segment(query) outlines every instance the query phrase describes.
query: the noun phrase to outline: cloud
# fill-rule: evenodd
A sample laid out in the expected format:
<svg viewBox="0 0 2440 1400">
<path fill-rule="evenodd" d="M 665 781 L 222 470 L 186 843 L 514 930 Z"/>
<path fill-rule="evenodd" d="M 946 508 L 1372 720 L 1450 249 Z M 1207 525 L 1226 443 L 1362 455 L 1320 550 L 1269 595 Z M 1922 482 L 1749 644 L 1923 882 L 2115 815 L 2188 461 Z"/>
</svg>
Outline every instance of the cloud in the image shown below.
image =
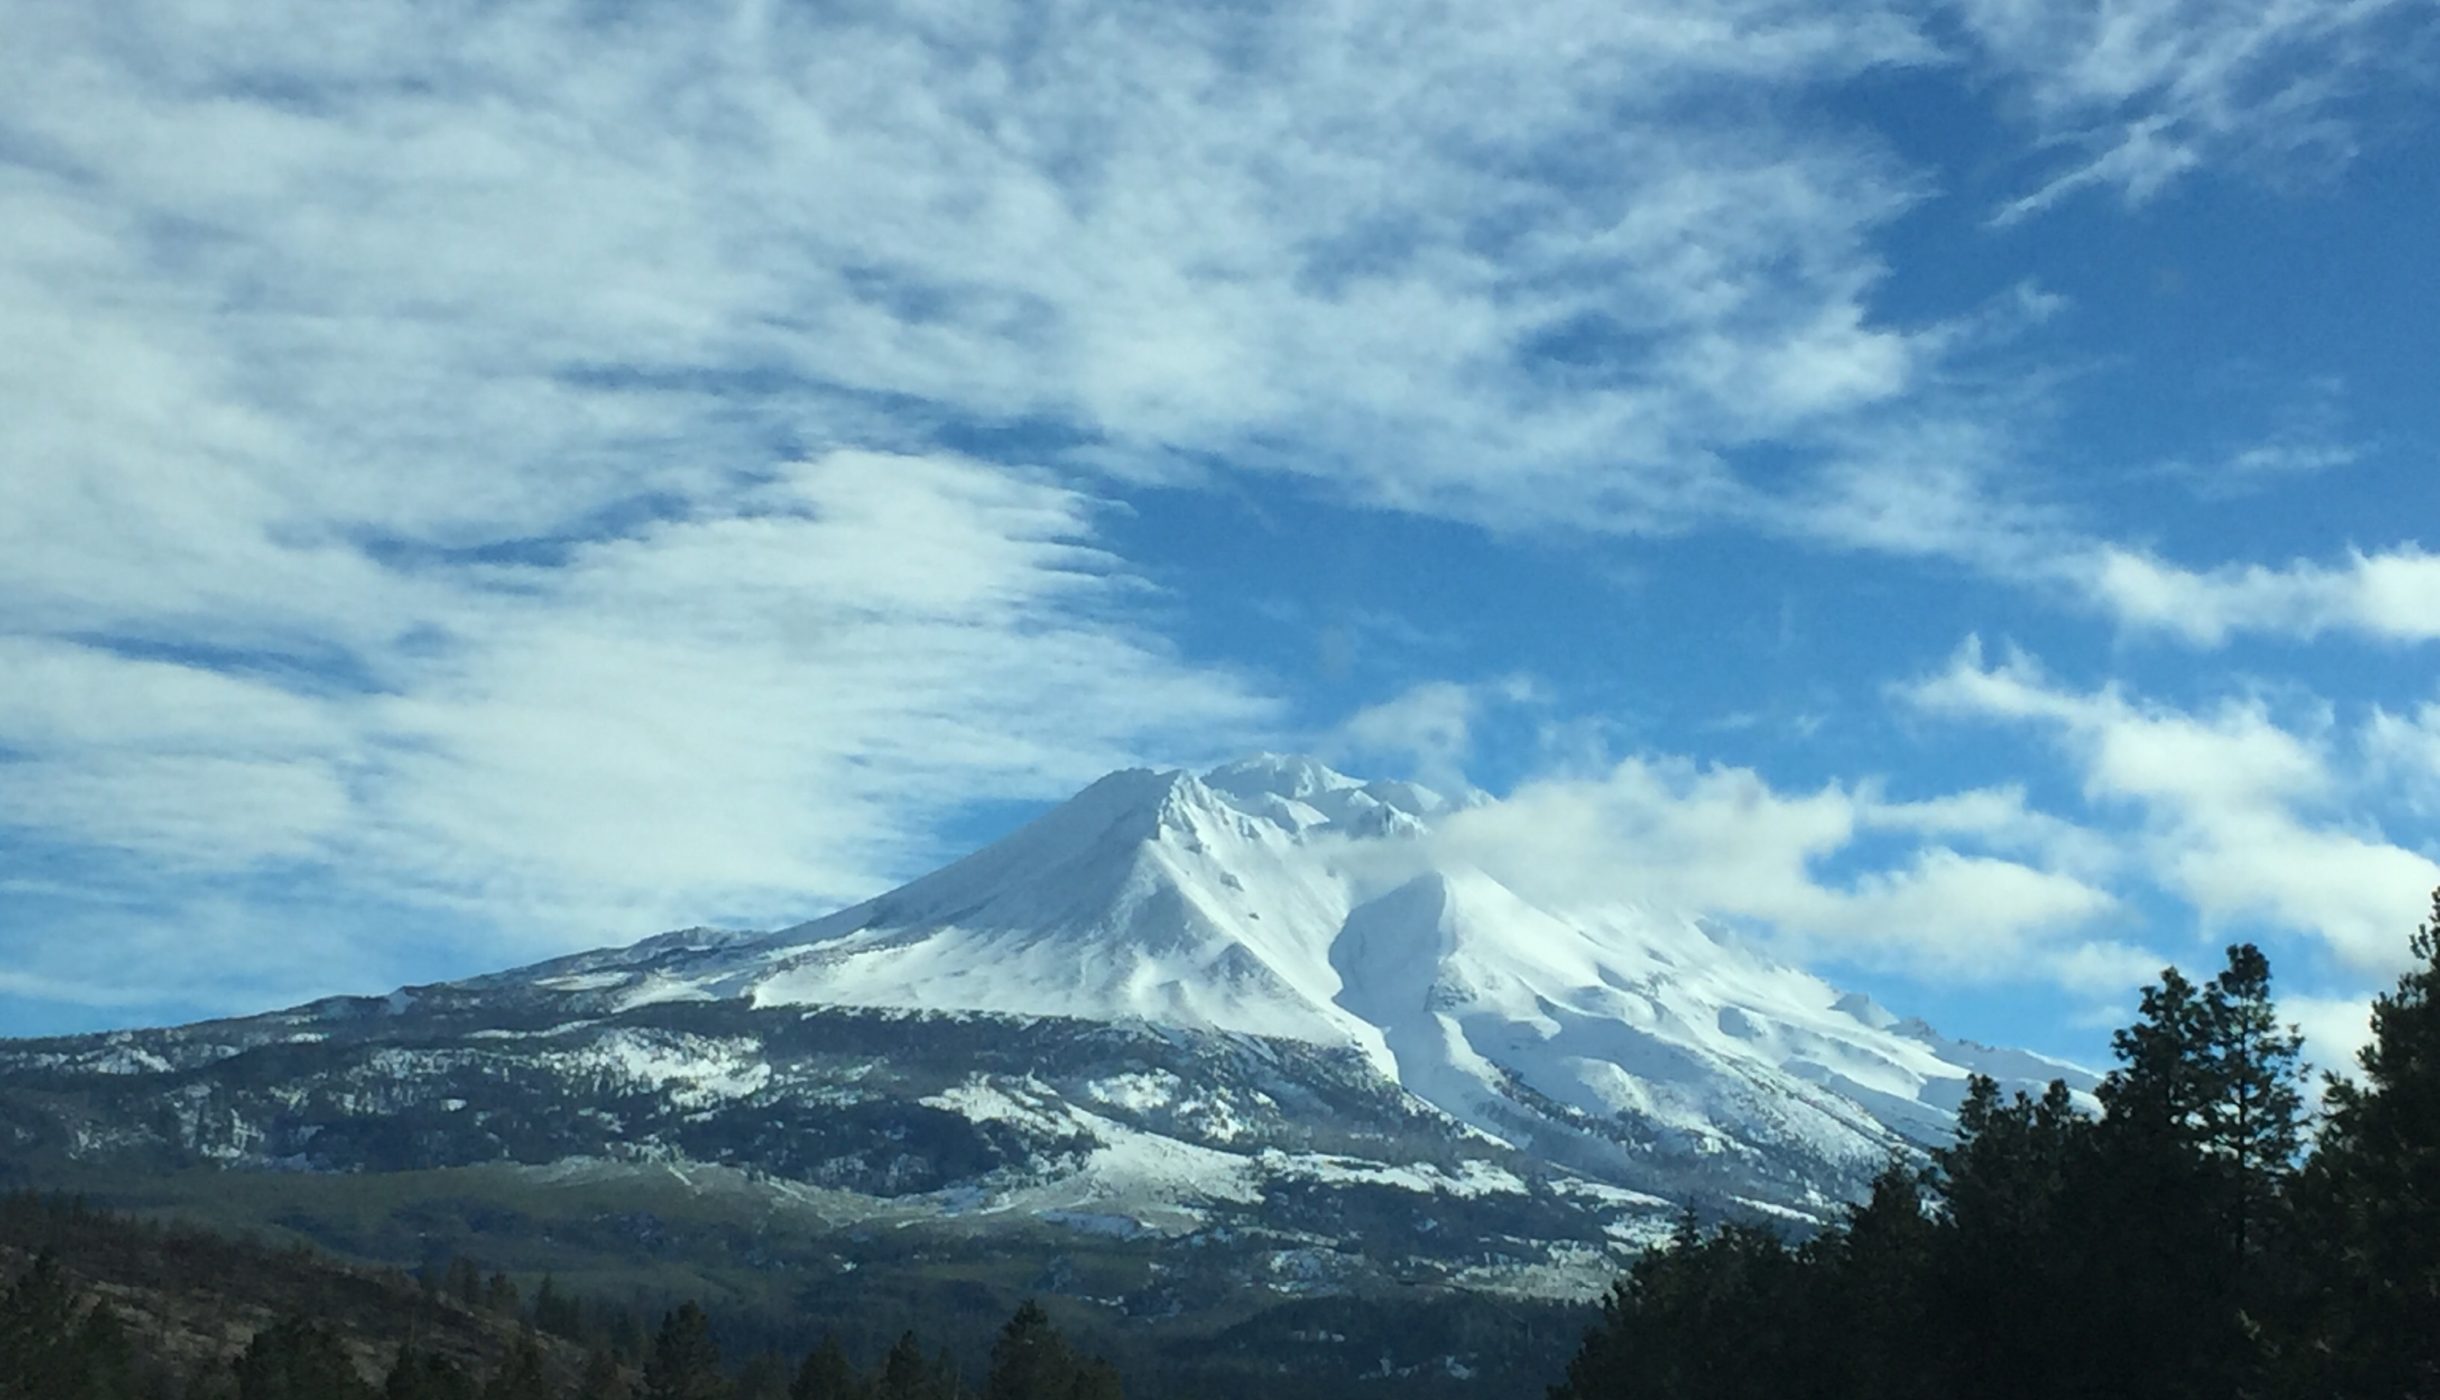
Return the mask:
<svg viewBox="0 0 2440 1400">
<path fill-rule="evenodd" d="M 2283 0 L 2265 5 L 2225 6 L 2206 0 L 2085 0 L 2073 4 L 2034 0 L 1962 0 L 1954 9 L 1984 62 L 2008 78 L 2026 121 L 2042 144 L 2065 153 L 2062 165 L 2037 188 L 2000 209 L 1994 221 L 2009 224 L 2053 207 L 2087 187 L 2114 190 L 2129 205 L 2140 205 L 2198 168 L 2228 161 L 2341 164 L 2355 151 L 2350 101 L 2393 56 L 2401 32 L 2424 21 L 2419 6 L 2399 0 Z"/>
<path fill-rule="evenodd" d="M 1513 530 L 1668 532 L 1715 524 L 2010 570 L 2051 553 L 2062 525 L 2030 491 L 1994 404 L 1958 371 L 2056 304 L 2027 288 L 1950 319 L 1889 313 L 1881 242 L 1934 192 L 1869 130 L 1827 119 L 1819 94 L 1875 71 L 1954 71 L 1917 6 L 1742 0 L 1530 0 L 1488 16 L 1385 3 L 1264 8 L 644 6 L 134 2 L 29 8 L 0 57 L 0 404 L 11 425 L 0 474 L 0 755 L 11 860 L 146 884 L 148 919 L 253 939 L 249 911 L 326 901 L 334 978 L 352 897 L 456 917 L 538 951 L 676 921 L 799 912 L 907 869 L 968 804 L 1045 796 L 1113 764 L 1259 740 L 1279 719 L 1266 683 L 1179 654 L 1137 561 L 1109 557 L 1099 512 L 1132 485 L 1251 474 L 1333 499 Z M 2082 896 L 1963 848 L 1841 887 L 1825 917 L 2002 901 L 2065 912 Z M 1481 713 L 1422 692 L 1365 719 L 1366 741 L 1453 753 Z M 46 948 L 129 943 L 46 896 Z M 2085 108 L 2037 96 L 2046 135 Z"/>
<path fill-rule="evenodd" d="M 2427 816 L 2440 808 L 2440 703 L 2427 702 L 2402 715 L 2377 707 L 2366 725 L 2362 741 L 2368 768 L 2379 778 L 2402 792 L 2412 811 Z"/>
<path fill-rule="evenodd" d="M 1500 801 L 1446 816 L 1429 841 L 1433 858 L 1476 865 L 1528 895 L 1560 905 L 1623 902 L 1693 913 L 1755 930 L 1790 957 L 1825 957 L 1949 981 L 2031 980 L 2087 989 L 2095 977 L 2123 970 L 2116 962 L 2096 968 L 2097 948 L 2081 932 L 2113 915 L 2118 901 L 2089 879 L 2099 849 L 2067 826 L 2026 809 L 2021 792 L 1983 789 L 1919 801 L 1891 801 L 1871 784 L 1782 793 L 1751 769 L 1701 766 L 1682 758 L 1640 755 L 1587 775 L 1546 777 L 1525 783 Z M 1866 856 L 1868 843 L 1899 837 L 1902 851 L 1886 860 Z"/>
<path fill-rule="evenodd" d="M 1054 425 L 1045 454 L 1134 478 L 1192 476 L 1218 463 L 1309 478 L 1354 500 L 1490 523 L 1668 528 L 1727 508 L 1746 491 L 1720 452 L 1811 430 L 1903 395 L 1940 347 L 1933 328 L 1884 324 L 1870 305 L 1884 270 L 1869 244 L 1920 192 L 1862 130 L 1826 133 L 1789 95 L 1868 70 L 1938 58 L 1898 5 L 1825 14 L 1777 0 L 1671 0 L 1623 9 L 1552 0 L 1510 8 L 1495 26 L 1393 6 L 1176 13 L 1122 24 L 1094 8 L 875 16 L 741 2 L 715 11 L 642 11 L 608 22 L 556 6 L 461 14 L 379 5 L 342 31 L 311 6 L 146 5 L 107 18 L 66 8 L 37 16 L 9 80 L 4 112 L 27 159 L 0 191 L 11 235 L 12 399 L 51 406 L 22 441 L 70 469 L 157 481 L 178 461 L 212 461 L 253 508 L 455 542 L 548 533 L 635 496 L 715 489 L 751 446 L 890 445 L 961 425 Z M 152 520 L 133 481 L 102 487 L 160 535 L 228 519 Z"/>
<path fill-rule="evenodd" d="M 2236 564 L 2199 572 L 2113 545 L 2074 560 L 2070 566 L 2088 597 L 2130 629 L 2167 634 L 2197 646 L 2216 646 L 2247 632 L 2310 638 L 2331 632 L 2347 632 L 2398 645 L 2440 640 L 2440 559 L 2410 543 L 2382 553 L 2351 552 L 2344 563 L 2332 565 L 2300 560 L 2281 567 Z"/>
<path fill-rule="evenodd" d="M 1273 720 L 1272 702 L 1249 680 L 1182 660 L 1138 618 L 1146 588 L 1092 541 L 1098 502 L 1070 488 L 960 458 L 840 451 L 789 467 L 721 504 L 571 547 L 551 562 L 414 563 L 397 596 L 430 609 L 396 616 L 389 642 L 356 641 L 357 686 L 285 671 L 258 675 L 116 650 L 102 639 L 10 638 L 0 648 L 22 681 L 0 692 L 0 740 L 9 751 L 0 822 L 28 840 L 135 863 L 116 874 L 141 886 L 182 871 L 201 889 L 270 871 L 289 887 L 272 909 L 348 892 L 380 905 L 441 911 L 498 931 L 491 962 L 711 918 L 775 922 L 856 898 L 942 854 L 941 829 L 970 803 L 1053 796 L 1127 761 L 1220 752 Z M 332 949 L 336 961 L 378 962 L 377 951 Z"/>
<path fill-rule="evenodd" d="M 1977 641 L 1969 641 L 1943 670 L 1901 690 L 1908 702 L 1930 713 L 2020 724 L 2049 732 L 2080 771 L 2087 799 L 2098 807 L 2131 809 L 2141 822 L 2137 838 L 2147 876 L 2197 910 L 2209 925 L 2258 925 L 2313 934 L 2350 966 L 2369 975 L 2395 972 L 2405 952 L 2400 916 L 2440 883 L 2440 862 L 2391 842 L 2354 804 L 2363 796 L 2338 768 L 2324 715 L 2284 724 L 2258 700 L 2233 700 L 2201 713 L 2130 699 L 2113 686 L 2082 693 L 2052 680 L 2026 655 L 1988 664 Z"/>
<path fill-rule="evenodd" d="M 2356 1054 L 2371 1042 L 2371 998 L 2282 995 L 2278 1003 L 2280 1013 L 2301 1031 L 2305 1037 L 2304 1059 L 2318 1070 L 2352 1077 L 2357 1069 Z"/>
<path fill-rule="evenodd" d="M 1424 784 L 1453 795 L 1472 789 L 1466 770 L 1475 748 L 1478 723 L 1491 709 L 1532 705 L 1542 698 L 1540 688 L 1528 677 L 1519 675 L 1479 684 L 1443 680 L 1421 681 L 1391 698 L 1359 709 L 1339 726 L 1327 747 L 1356 763 L 1381 759 L 1402 766 Z"/>
<path fill-rule="evenodd" d="M 1177 655 L 1134 568 L 1099 551 L 1096 512 L 1115 484 L 1254 471 L 1354 501 L 1504 526 L 1675 528 L 1746 499 L 1722 452 L 1767 436 L 1800 436 L 1904 394 L 1938 343 L 1874 315 L 1875 237 L 1920 191 L 1869 138 L 1818 130 L 1793 91 L 1937 56 L 1897 5 L 1825 14 L 1775 0 L 1511 6 L 1494 22 L 1391 5 L 1119 16 L 1097 9 L 650 8 L 244 5 L 140 2 L 26 13 L 0 59 L 0 399 L 12 425 L 0 482 L 0 578 L 13 683 L 0 689 L 0 861 L 145 886 L 147 919 L 248 937 L 245 910 L 372 903 L 437 913 L 537 952 L 688 920 L 796 915 L 905 871 L 973 804 L 1048 795 L 1114 764 L 1248 743 L 1277 719 L 1263 683 Z M 91 923 L 49 896 L 37 910 L 46 957 Z M 344 917 L 317 937 L 333 977 L 367 963 Z"/>
</svg>

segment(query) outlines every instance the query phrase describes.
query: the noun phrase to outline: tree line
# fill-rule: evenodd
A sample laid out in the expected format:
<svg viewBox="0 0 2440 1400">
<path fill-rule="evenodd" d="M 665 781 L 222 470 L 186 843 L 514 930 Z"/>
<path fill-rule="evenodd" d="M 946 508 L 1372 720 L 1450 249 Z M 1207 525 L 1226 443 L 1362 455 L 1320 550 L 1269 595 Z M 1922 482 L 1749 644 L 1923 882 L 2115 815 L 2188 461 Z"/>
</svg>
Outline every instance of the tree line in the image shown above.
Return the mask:
<svg viewBox="0 0 2440 1400">
<path fill-rule="evenodd" d="M 1124 1400 L 1120 1376 L 1104 1359 L 1078 1354 L 1040 1306 L 1028 1299 L 999 1331 L 978 1385 L 968 1381 L 947 1349 L 930 1351 L 908 1330 L 868 1368 L 859 1368 L 833 1334 L 790 1365 L 767 1351 L 727 1365 L 705 1308 L 690 1300 L 668 1310 L 648 1336 L 616 1305 L 586 1305 L 545 1279 L 530 1309 L 521 1307 L 512 1281 L 459 1260 L 426 1274 L 426 1296 L 441 1293 L 512 1322 L 512 1340 L 489 1365 L 474 1364 L 409 1335 L 397 1341 L 376 1378 L 369 1378 L 349 1335 L 331 1320 L 300 1309 L 262 1328 L 232 1357 L 209 1356 L 183 1367 L 146 1346 L 111 1303 L 75 1282 L 48 1248 L 0 1291 L 0 1400 Z M 91 1221 L 101 1218 L 71 1202 L 53 1207 Z"/>
<path fill-rule="evenodd" d="M 2137 1019 L 2112 1037 L 2116 1064 L 2098 1090 L 2100 1114 L 2086 1112 L 2062 1082 L 2036 1098 L 1973 1079 L 1952 1141 L 1921 1163 L 1893 1162 L 1839 1224 L 1797 1243 L 1760 1224 L 1682 1222 L 1669 1246 L 1647 1253 L 1613 1289 L 1551 1400 L 2062 1400 L 2117 1396 L 2199 1400 L 2440 1400 L 2440 894 L 2411 940 L 2414 967 L 2372 1008 L 2372 1037 L 2352 1078 L 2327 1076 L 2315 1116 L 2296 1031 L 2280 1019 L 2260 949 L 2231 946 L 2221 972 L 2200 986 L 2168 968 L 2143 994 Z"/>
</svg>

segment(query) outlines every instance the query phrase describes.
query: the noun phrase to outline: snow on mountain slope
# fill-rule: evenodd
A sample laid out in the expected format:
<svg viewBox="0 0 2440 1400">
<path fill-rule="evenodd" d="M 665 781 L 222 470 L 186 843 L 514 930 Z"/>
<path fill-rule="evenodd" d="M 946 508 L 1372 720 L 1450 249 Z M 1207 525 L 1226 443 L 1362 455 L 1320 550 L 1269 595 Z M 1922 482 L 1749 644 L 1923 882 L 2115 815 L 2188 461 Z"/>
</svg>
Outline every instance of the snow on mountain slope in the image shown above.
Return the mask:
<svg viewBox="0 0 2440 1400">
<path fill-rule="evenodd" d="M 1635 1186 L 1720 1169 L 1722 1181 L 1779 1183 L 1782 1199 L 1803 1199 L 1870 1172 L 1899 1141 L 1935 1141 L 1974 1071 L 2026 1086 L 2056 1076 L 2089 1088 L 2090 1075 L 2028 1054 L 1958 1043 L 1715 935 L 1697 919 L 1631 907 L 1537 907 L 1477 868 L 1433 866 L 1425 839 L 1435 818 L 1481 795 L 1451 799 L 1407 782 L 1362 782 L 1305 759 L 1264 755 L 1197 775 L 1136 770 L 1112 774 L 1004 840 L 878 898 L 800 926 L 758 936 L 696 930 L 484 980 L 587 995 L 612 1008 L 690 999 L 739 999 L 751 1005 L 904 1008 L 1128 1021 L 1354 1046 L 1407 1091 L 1463 1125 L 1574 1168 Z M 1425 867 L 1383 889 L 1378 870 Z"/>
</svg>

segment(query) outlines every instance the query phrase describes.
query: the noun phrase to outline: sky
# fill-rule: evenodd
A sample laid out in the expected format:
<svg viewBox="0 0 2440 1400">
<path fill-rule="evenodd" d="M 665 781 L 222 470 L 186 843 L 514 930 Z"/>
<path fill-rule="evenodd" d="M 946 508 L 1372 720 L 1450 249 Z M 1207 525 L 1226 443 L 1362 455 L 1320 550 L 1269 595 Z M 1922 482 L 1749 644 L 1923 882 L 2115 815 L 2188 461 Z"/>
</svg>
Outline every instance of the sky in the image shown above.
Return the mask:
<svg viewBox="0 0 2440 1400">
<path fill-rule="evenodd" d="M 2440 394 L 2439 6 L 2428 0 L 1603 0 L 822 4 L 0 0 L 0 690 L 0 1034 L 158 1024 L 473 973 L 697 923 L 773 928 L 858 900 L 992 838 L 1106 771 L 1280 751 L 1499 796 L 1462 854 L 1518 881 L 1685 907 L 1952 1033 L 2100 1062 L 2145 980 L 2259 941 L 2319 1064 L 2342 1063 L 2440 881 Z"/>
</svg>

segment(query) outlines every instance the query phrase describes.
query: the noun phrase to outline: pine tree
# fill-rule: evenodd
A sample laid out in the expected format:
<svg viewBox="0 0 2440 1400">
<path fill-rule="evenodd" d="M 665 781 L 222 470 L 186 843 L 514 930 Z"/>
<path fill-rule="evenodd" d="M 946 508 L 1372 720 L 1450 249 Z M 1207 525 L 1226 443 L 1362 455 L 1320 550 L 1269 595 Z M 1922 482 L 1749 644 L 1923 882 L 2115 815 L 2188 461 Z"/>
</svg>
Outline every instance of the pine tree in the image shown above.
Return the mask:
<svg viewBox="0 0 2440 1400">
<path fill-rule="evenodd" d="M 2302 1128 L 2297 1035 L 2281 1027 L 2271 998 L 2268 961 L 2251 944 L 2230 947 L 2225 970 L 2200 989 L 2170 968 L 2144 993 L 2139 1020 L 2113 1037 L 2121 1062 L 2099 1091 L 2107 1115 L 2094 1134 L 2098 1149 L 2079 1204 L 2087 1274 L 2117 1281 L 2115 1301 L 2091 1320 L 2096 1353 L 2108 1363 L 2106 1383 L 2132 1392 L 2167 1397 L 2223 1397 L 2257 1385 L 2270 1360 L 2270 1343 L 2257 1312 L 2270 1290 L 2259 1255 L 2300 1147 Z"/>
<path fill-rule="evenodd" d="M 447 1291 L 462 1304 L 470 1309 L 479 1307 L 482 1301 L 483 1281 L 479 1267 L 472 1260 L 452 1255 L 447 1266 Z"/>
<path fill-rule="evenodd" d="M 519 1293 L 513 1281 L 503 1273 L 495 1272 L 489 1278 L 484 1289 L 482 1305 L 486 1310 L 502 1317 L 515 1317 L 520 1311 Z"/>
<path fill-rule="evenodd" d="M 582 1310 L 575 1301 L 559 1291 L 552 1275 L 546 1274 L 538 1286 L 533 1303 L 533 1324 L 538 1330 L 571 1340 L 581 1339 L 583 1331 Z"/>
<path fill-rule="evenodd" d="M 596 1350 L 589 1357 L 576 1394 L 576 1400 L 630 1400 L 632 1392 L 625 1369 L 614 1354 L 607 1350 Z"/>
<path fill-rule="evenodd" d="M 1104 1358 L 1096 1356 L 1079 1363 L 1069 1394 L 1071 1400 L 1124 1400 L 1124 1389 L 1122 1379 L 1116 1368 Z"/>
<path fill-rule="evenodd" d="M 1994 1080 L 1974 1075 L 1959 1111 L 1955 1142 L 1933 1152 L 1929 1181 L 1943 1224 L 1934 1241 L 1926 1295 L 1936 1364 L 1950 1392 L 2002 1400 L 2071 1394 L 2084 1357 L 2054 1340 L 2085 1325 L 2077 1310 L 2081 1268 L 2070 1194 L 2093 1150 L 2091 1123 L 2077 1112 L 2066 1085 L 2054 1081 L 2038 1101 L 2020 1092 L 2004 1098 Z"/>
<path fill-rule="evenodd" d="M 1067 1400 L 1076 1380 L 1077 1362 L 1066 1342 L 1039 1305 L 1028 1298 L 1004 1326 L 993 1346 L 983 1394 L 985 1400 Z"/>
<path fill-rule="evenodd" d="M 370 1396 L 340 1340 L 323 1322 L 294 1315 L 256 1334 L 233 1364 L 237 1400 L 356 1400 Z"/>
<path fill-rule="evenodd" d="M 414 1347 L 411 1341 L 402 1341 L 396 1352 L 382 1384 L 381 1393 L 383 1400 L 428 1400 L 429 1393 L 424 1382 L 424 1357 Z"/>
<path fill-rule="evenodd" d="M 787 1400 L 858 1400 L 864 1386 L 834 1334 L 825 1334 L 821 1343 L 804 1357 L 789 1388 Z"/>
<path fill-rule="evenodd" d="M 529 1329 L 521 1332 L 517 1342 L 482 1393 L 482 1400 L 556 1400 L 554 1389 L 549 1381 L 542 1353 L 535 1334 Z"/>
<path fill-rule="evenodd" d="M 2440 894 L 2435 894 L 2430 918 L 2412 936 L 2411 951 L 2418 964 L 2372 1006 L 2372 1040 L 2359 1054 L 2356 1080 L 2333 1077 L 2326 1083 L 2326 1122 L 2312 1163 L 2307 1192 L 2327 1246 L 2321 1273 L 2330 1305 L 2320 1325 L 2320 1340 L 2335 1362 L 2324 1393 L 2365 1399 L 2440 1396 L 2440 1225 Z"/>
<path fill-rule="evenodd" d="M 872 1391 L 873 1400 L 931 1400 L 931 1369 L 925 1359 L 921 1346 L 912 1330 L 902 1333 L 886 1355 L 877 1373 Z"/>
<path fill-rule="evenodd" d="M 786 1400 L 788 1373 L 786 1366 L 777 1355 L 769 1352 L 760 1352 L 749 1358 L 740 1370 L 734 1383 L 734 1400 Z"/>
<path fill-rule="evenodd" d="M 2303 1150 L 2304 1108 L 2299 1062 L 2301 1034 L 2281 1024 L 2270 995 L 2270 965 L 2259 949 L 2249 944 L 2228 948 L 2226 969 L 2212 981 L 2205 1000 L 2213 1096 L 2204 1111 L 2205 1148 L 2225 1164 L 2228 1175 L 2225 1227 L 2233 1266 L 2245 1270 L 2264 1245 L 2264 1235 Z"/>
<path fill-rule="evenodd" d="M 76 1327 L 68 1347 L 75 1384 L 61 1393 L 57 1400 L 113 1400 L 135 1394 L 135 1362 L 128 1336 L 114 1309 L 104 1302 L 94 1302 Z"/>
<path fill-rule="evenodd" d="M 70 1342 L 76 1307 L 76 1294 L 54 1252 L 45 1249 L 24 1274 L 0 1294 L 0 1396 L 8 1400 L 47 1400 L 70 1393 L 75 1362 Z"/>
<path fill-rule="evenodd" d="M 1773 1232 L 1750 1225 L 1727 1225 L 1706 1236 L 1693 1230 L 1689 1218 L 1669 1248 L 1646 1252 L 1604 1299 L 1601 1318 L 1589 1332 L 1551 1400 L 1791 1400 L 1812 1394 L 1820 1371 L 1805 1354 L 1806 1273 Z"/>
<path fill-rule="evenodd" d="M 644 1367 L 643 1400 L 723 1400 L 727 1392 L 718 1349 L 711 1335 L 708 1318 L 699 1306 L 690 1300 L 666 1315 Z"/>
<path fill-rule="evenodd" d="M 1941 1395 L 1925 1359 L 1925 1339 L 1930 1317 L 1929 1281 L 1940 1229 L 1927 1212 L 1918 1169 L 1903 1161 L 1893 1161 L 1874 1179 L 1867 1200 L 1851 1208 L 1841 1227 L 1825 1232 L 1810 1255 L 1823 1308 L 1816 1321 L 1835 1341 L 1826 1382 L 1835 1394 L 1904 1400 Z"/>
</svg>

